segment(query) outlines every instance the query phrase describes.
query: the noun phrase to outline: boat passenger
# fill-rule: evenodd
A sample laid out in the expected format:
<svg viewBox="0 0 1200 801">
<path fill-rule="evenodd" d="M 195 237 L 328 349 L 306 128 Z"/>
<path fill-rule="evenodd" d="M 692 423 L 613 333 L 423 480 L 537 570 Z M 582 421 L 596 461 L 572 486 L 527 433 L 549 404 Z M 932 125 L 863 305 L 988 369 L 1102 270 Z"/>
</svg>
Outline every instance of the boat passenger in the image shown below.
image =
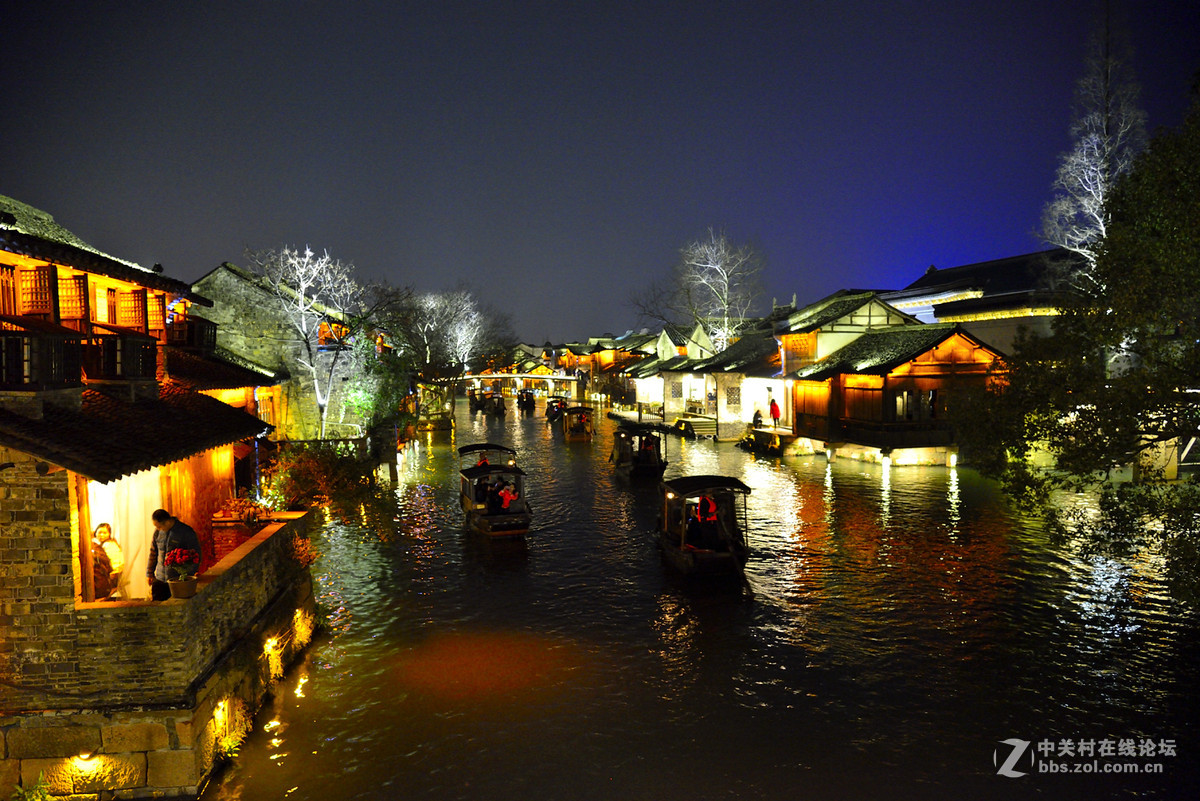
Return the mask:
<svg viewBox="0 0 1200 801">
<path fill-rule="evenodd" d="M 510 509 L 510 504 L 519 498 L 519 494 L 516 492 L 515 488 L 511 483 L 507 483 L 498 491 L 497 495 L 501 504 L 501 512 L 515 511 L 515 509 Z"/>
</svg>

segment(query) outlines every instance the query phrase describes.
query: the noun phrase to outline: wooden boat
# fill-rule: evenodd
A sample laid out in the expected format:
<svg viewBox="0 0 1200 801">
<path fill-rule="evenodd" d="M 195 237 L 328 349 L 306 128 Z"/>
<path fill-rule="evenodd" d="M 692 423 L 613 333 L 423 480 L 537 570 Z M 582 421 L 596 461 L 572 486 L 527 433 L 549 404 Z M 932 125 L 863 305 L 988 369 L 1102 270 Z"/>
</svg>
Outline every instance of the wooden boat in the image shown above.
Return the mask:
<svg viewBox="0 0 1200 801">
<path fill-rule="evenodd" d="M 535 405 L 535 397 L 533 391 L 528 389 L 522 389 L 517 392 L 516 403 L 518 410 L 525 412 L 530 412 L 534 411 Z"/>
<path fill-rule="evenodd" d="M 508 539 L 522 537 L 528 532 L 531 520 L 530 508 L 525 496 L 524 479 L 526 475 L 516 464 L 515 450 L 491 442 L 459 447 L 460 467 L 460 504 L 464 513 L 464 522 L 467 527 L 491 539 Z M 512 495 L 506 508 L 503 503 L 506 493 Z"/>
<path fill-rule="evenodd" d="M 634 423 L 622 423 L 614 433 L 613 449 L 609 458 L 617 473 L 627 475 L 632 479 L 661 479 L 667 463 L 662 456 L 662 441 L 655 428 L 649 425 Z"/>
<path fill-rule="evenodd" d="M 482 397 L 480 401 L 480 409 L 487 414 L 492 414 L 498 416 L 504 416 L 507 412 L 506 402 L 501 392 L 497 391 L 487 391 Z"/>
<path fill-rule="evenodd" d="M 560 418 L 564 410 L 570 405 L 567 398 L 561 396 L 551 396 L 547 399 L 545 415 L 551 423 Z"/>
<path fill-rule="evenodd" d="M 594 428 L 594 412 L 591 406 L 569 406 L 563 410 L 562 415 L 564 437 L 565 441 L 587 441 L 592 439 Z"/>
<path fill-rule="evenodd" d="M 500 464 L 508 466 L 516 466 L 516 451 L 510 447 L 494 443 L 484 442 L 459 447 L 457 451 L 460 462 L 460 469 L 468 467 L 489 464 Z"/>
<path fill-rule="evenodd" d="M 673 568 L 688 576 L 732 576 L 745 580 L 744 567 L 748 554 L 745 533 L 747 529 L 746 501 L 751 489 L 737 478 L 715 475 L 696 475 L 665 480 L 660 483 L 661 505 L 658 537 L 665 559 Z M 698 508 L 705 497 L 715 503 L 715 510 L 710 514 L 698 515 Z"/>
</svg>

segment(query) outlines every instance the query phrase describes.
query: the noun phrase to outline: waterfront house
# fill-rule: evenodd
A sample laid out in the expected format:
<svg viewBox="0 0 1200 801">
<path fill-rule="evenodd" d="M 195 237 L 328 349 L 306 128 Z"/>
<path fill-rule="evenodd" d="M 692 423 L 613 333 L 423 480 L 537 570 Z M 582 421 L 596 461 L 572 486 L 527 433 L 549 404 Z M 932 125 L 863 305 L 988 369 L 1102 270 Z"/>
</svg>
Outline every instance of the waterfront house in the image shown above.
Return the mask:
<svg viewBox="0 0 1200 801">
<path fill-rule="evenodd" d="M 804 450 L 823 451 L 831 458 L 842 455 L 879 461 L 886 458 L 893 464 L 920 463 L 954 464 L 956 457 L 953 414 L 955 396 L 971 388 L 981 388 L 998 379 L 1003 367 L 999 353 L 955 324 L 926 324 L 888 327 L 862 333 L 841 348 L 788 374 L 793 387 L 794 429 Z"/>
<path fill-rule="evenodd" d="M 271 381 L 211 357 L 212 328 L 191 313 L 206 301 L 184 283 L 92 248 L 37 209 L 0 196 L 0 737 L 0 797 L 19 785 L 27 790 L 43 775 L 53 795 L 93 797 L 193 796 L 219 761 L 223 745 L 240 735 L 280 667 L 312 635 L 313 603 L 307 565 L 291 556 L 303 514 L 269 525 L 219 561 L 208 548 L 195 597 L 156 603 L 145 600 L 150 512 L 165 507 L 195 527 L 203 544 L 211 541 L 211 513 L 235 492 L 235 447 L 264 435 L 271 427 L 246 406 L 237 408 L 196 390 L 207 381 L 210 392 L 242 390 Z M 116 599 L 95 600 L 91 532 L 98 523 L 109 522 L 124 552 L 125 566 Z"/>
<path fill-rule="evenodd" d="M 703 408 L 707 402 L 707 384 L 704 374 L 693 372 L 692 367 L 695 362 L 712 356 L 714 351 L 711 340 L 702 326 L 697 325 L 689 332 L 670 326 L 664 328 L 654 341 L 653 355 L 649 355 L 634 363 L 625 371 L 634 387 L 635 400 L 640 412 L 653 414 L 664 419 L 674 419 L 692 409 Z"/>
</svg>

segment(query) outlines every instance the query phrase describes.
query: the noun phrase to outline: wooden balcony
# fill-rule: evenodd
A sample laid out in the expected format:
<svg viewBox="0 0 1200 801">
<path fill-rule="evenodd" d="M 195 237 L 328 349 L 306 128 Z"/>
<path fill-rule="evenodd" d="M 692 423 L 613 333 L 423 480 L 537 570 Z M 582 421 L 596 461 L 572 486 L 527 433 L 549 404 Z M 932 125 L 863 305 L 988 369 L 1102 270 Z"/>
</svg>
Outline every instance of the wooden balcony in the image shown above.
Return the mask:
<svg viewBox="0 0 1200 801">
<path fill-rule="evenodd" d="M 0 317 L 0 390 L 13 391 L 34 391 L 77 387 L 81 385 L 82 335 L 62 326 L 34 318 Z"/>
<path fill-rule="evenodd" d="M 87 380 L 154 380 L 156 376 L 157 343 L 153 338 L 136 331 L 122 329 L 93 322 L 91 335 L 84 346 L 82 365 Z"/>
<path fill-rule="evenodd" d="M 166 344 L 175 347 L 194 350 L 211 351 L 216 347 L 216 324 L 208 320 L 197 317 L 174 318 L 166 324 Z"/>
</svg>

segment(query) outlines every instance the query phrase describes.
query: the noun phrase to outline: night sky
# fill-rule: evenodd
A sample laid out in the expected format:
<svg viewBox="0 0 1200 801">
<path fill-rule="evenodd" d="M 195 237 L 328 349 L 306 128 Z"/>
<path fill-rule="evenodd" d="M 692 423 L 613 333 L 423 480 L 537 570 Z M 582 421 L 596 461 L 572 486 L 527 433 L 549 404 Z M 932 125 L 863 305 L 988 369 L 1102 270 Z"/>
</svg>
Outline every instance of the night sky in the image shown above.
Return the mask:
<svg viewBox="0 0 1200 801">
<path fill-rule="evenodd" d="M 681 245 L 714 227 L 766 257 L 768 296 L 807 303 L 840 288 L 900 288 L 932 265 L 948 267 L 1044 249 L 1035 234 L 1060 155 L 1068 147 L 1071 100 L 1101 0 L 928 0 L 924 2 L 443 2 L 18 2 L 0 17 L 5 123 L 0 193 L 35 206 L 102 251 L 193 281 L 224 260 L 242 263 L 244 250 L 307 244 L 357 266 L 359 276 L 432 291 L 465 287 L 510 318 L 525 342 L 572 341 L 637 325 L 629 295 L 670 268 Z M 1200 13 L 1194 0 L 1117 1 L 1125 16 L 1150 129 L 1179 124 L 1200 58 Z"/>
</svg>

